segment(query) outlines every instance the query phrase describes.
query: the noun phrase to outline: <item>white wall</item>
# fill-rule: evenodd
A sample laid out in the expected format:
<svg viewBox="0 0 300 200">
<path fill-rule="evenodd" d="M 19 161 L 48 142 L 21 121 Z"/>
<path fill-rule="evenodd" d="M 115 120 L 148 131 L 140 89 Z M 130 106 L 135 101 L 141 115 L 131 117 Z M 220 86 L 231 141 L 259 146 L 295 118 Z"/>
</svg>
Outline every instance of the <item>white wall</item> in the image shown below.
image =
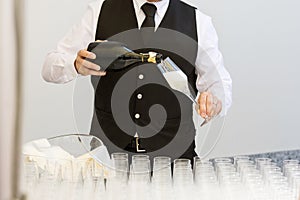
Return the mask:
<svg viewBox="0 0 300 200">
<path fill-rule="evenodd" d="M 296 0 L 272 0 L 261 1 L 257 0 L 247 1 L 228 0 L 224 1 L 209 0 L 209 1 L 202 0 L 199 4 L 203 11 L 213 17 L 216 28 L 219 34 L 220 42 L 220 46 L 225 58 L 225 63 L 232 76 L 233 82 L 233 106 L 227 118 L 222 139 L 211 155 L 225 155 L 234 152 L 237 154 L 241 154 L 249 152 L 261 152 L 275 150 L 299 149 L 300 145 L 299 141 L 300 137 L 299 131 L 300 127 L 298 114 L 300 110 L 299 93 L 300 80 L 298 76 L 300 72 L 300 62 L 299 58 L 300 48 L 300 24 L 298 20 L 300 17 L 298 10 L 300 2 Z"/>
<path fill-rule="evenodd" d="M 41 76 L 41 70 L 47 52 L 55 48 L 57 43 L 71 27 L 75 23 L 79 21 L 86 8 L 87 0 L 26 0 L 26 22 L 25 27 L 26 31 L 25 40 L 25 81 L 24 86 L 25 92 L 24 130 L 24 142 L 38 138 L 54 136 L 61 134 L 71 133 L 75 133 L 75 126 L 73 118 L 72 103 L 72 94 L 74 82 L 63 85 L 58 85 L 46 83 Z"/>
<path fill-rule="evenodd" d="M 12 197 L 13 193 L 11 185 L 13 181 L 12 176 L 14 168 L 12 164 L 13 162 L 13 156 L 15 148 L 13 148 L 14 139 L 16 122 L 15 123 L 16 115 L 16 58 L 15 60 L 16 52 L 16 39 L 15 34 L 16 30 L 14 24 L 15 17 L 14 14 L 14 1 L 8 0 L 0 1 L 0 71 L 0 143 L 0 199 L 3 200 L 9 199 Z"/>
<path fill-rule="evenodd" d="M 300 73 L 300 62 L 299 58 L 300 48 L 300 25 L 299 21 L 300 15 L 298 11 L 300 4 L 299 0 L 268 0 L 262 1 L 256 0 L 248 1 L 228 0 L 224 1 L 210 0 L 189 0 L 199 6 L 200 10 L 212 17 L 220 38 L 220 48 L 224 55 L 226 65 L 233 79 L 233 105 L 227 117 L 221 140 L 210 155 L 211 157 L 291 149 L 299 149 L 300 131 L 300 124 L 297 119 L 300 108 L 298 100 L 300 96 L 299 92 L 300 81 L 298 77 Z M 77 21 L 84 11 L 83 9 L 88 0 L 26 0 L 27 4 L 26 33 L 25 37 L 26 41 L 26 70 L 24 87 L 26 91 L 24 134 L 25 141 L 66 133 L 75 132 L 72 108 L 72 91 L 74 83 L 63 85 L 56 85 L 45 83 L 40 76 L 41 67 L 46 54 L 67 31 L 71 25 Z M 78 127 L 80 131 L 86 132 L 89 126 L 89 119 L 85 116 Z"/>
</svg>

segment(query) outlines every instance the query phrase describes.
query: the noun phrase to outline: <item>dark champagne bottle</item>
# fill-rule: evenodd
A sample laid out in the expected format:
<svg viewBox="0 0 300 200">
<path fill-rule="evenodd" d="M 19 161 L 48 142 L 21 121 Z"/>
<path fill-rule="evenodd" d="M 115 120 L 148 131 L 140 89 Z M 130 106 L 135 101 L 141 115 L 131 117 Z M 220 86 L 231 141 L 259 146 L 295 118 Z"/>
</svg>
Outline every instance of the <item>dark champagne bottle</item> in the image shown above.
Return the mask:
<svg viewBox="0 0 300 200">
<path fill-rule="evenodd" d="M 152 52 L 146 53 L 142 53 L 138 54 L 128 48 L 125 44 L 117 42 L 111 41 L 105 42 L 96 42 L 90 43 L 87 50 L 96 54 L 96 59 L 86 59 L 100 66 L 102 71 L 112 71 L 121 70 L 131 66 L 136 63 L 142 62 L 153 63 L 160 63 L 162 59 L 162 55 L 158 53 Z"/>
</svg>

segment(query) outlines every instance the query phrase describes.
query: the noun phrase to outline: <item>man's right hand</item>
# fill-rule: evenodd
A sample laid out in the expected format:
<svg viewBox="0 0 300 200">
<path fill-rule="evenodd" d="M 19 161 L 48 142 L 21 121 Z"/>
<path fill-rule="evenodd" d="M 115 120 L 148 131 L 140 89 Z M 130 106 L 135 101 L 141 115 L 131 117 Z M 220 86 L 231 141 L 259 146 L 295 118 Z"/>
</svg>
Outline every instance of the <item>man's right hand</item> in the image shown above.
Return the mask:
<svg viewBox="0 0 300 200">
<path fill-rule="evenodd" d="M 102 71 L 100 66 L 91 62 L 87 61 L 86 58 L 92 59 L 96 59 L 96 55 L 95 54 L 84 49 L 85 50 L 80 50 L 77 55 L 77 57 L 74 63 L 76 69 L 78 73 L 84 76 L 90 75 L 101 76 L 105 76 L 106 74 L 106 72 Z"/>
</svg>

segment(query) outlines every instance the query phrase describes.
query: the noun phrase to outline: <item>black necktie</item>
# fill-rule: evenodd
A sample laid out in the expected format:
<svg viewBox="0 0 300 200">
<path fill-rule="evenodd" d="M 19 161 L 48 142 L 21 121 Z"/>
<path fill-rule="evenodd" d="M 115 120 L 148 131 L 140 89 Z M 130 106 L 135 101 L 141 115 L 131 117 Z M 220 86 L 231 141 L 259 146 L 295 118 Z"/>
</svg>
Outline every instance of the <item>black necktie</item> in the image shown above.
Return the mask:
<svg viewBox="0 0 300 200">
<path fill-rule="evenodd" d="M 153 27 L 154 29 L 155 25 L 155 21 L 154 19 L 157 8 L 156 7 L 154 4 L 146 3 L 142 6 L 142 9 L 144 12 L 146 16 L 146 17 L 142 25 L 142 27 Z"/>
</svg>

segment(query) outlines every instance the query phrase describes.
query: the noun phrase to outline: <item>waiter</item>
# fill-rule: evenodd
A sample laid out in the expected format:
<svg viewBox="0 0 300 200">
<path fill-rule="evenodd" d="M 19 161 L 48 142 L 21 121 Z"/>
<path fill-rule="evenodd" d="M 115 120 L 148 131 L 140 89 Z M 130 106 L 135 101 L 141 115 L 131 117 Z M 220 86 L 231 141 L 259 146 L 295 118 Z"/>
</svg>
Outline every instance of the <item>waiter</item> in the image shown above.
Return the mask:
<svg viewBox="0 0 300 200">
<path fill-rule="evenodd" d="M 65 83 L 73 80 L 79 75 L 87 76 L 92 75 L 91 81 L 95 90 L 95 111 L 90 133 L 100 138 L 107 146 L 110 153 L 123 150 L 129 152 L 140 153 L 138 152 L 148 153 L 154 156 L 165 155 L 175 158 L 179 157 L 192 159 L 195 155 L 195 128 L 193 122 L 193 110 L 192 102 L 182 94 L 169 88 L 157 68 L 143 65 L 135 65 L 125 70 L 109 73 L 102 70 L 100 66 L 86 60 L 86 58 L 95 59 L 96 55 L 86 50 L 88 44 L 96 40 L 112 40 L 124 43 L 137 52 L 143 52 L 153 50 L 171 58 L 187 76 L 191 91 L 198 95 L 197 101 L 199 105 L 198 114 L 203 118 L 209 120 L 217 116 L 224 116 L 231 104 L 231 78 L 223 64 L 223 59 L 218 47 L 218 38 L 210 18 L 186 2 L 178 0 L 96 0 L 90 4 L 86 13 L 79 24 L 75 25 L 72 29 L 59 43 L 56 50 L 49 53 L 45 61 L 42 74 L 46 81 L 57 83 Z M 131 97 L 128 102 L 123 102 L 123 98 L 113 100 L 115 88 L 125 78 Z M 124 105 L 129 111 L 129 115 L 124 120 L 132 120 L 122 128 L 116 120 L 116 107 Z M 165 109 L 161 109 L 155 117 L 149 116 L 149 110 L 154 105 L 160 105 Z M 162 48 L 171 44 L 171 48 Z M 120 110 L 120 115 L 126 110 Z"/>
</svg>

